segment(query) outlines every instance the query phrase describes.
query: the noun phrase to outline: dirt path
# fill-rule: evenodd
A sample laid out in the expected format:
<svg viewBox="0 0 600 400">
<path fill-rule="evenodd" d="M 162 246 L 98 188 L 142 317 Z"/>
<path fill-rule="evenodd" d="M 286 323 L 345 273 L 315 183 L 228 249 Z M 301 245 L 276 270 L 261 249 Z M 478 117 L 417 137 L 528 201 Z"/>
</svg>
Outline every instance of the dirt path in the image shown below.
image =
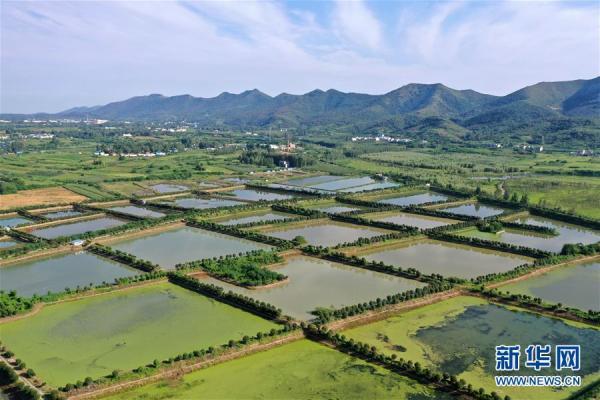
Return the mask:
<svg viewBox="0 0 600 400">
<path fill-rule="evenodd" d="M 148 384 L 157 381 L 161 379 L 174 377 L 175 378 L 187 373 L 248 355 L 266 350 L 304 338 L 304 334 L 301 330 L 287 336 L 268 343 L 259 343 L 248 346 L 238 351 L 227 353 L 213 359 L 205 360 L 189 365 L 180 365 L 151 376 L 124 382 L 111 386 L 102 388 L 84 393 L 75 394 L 67 398 L 71 400 L 75 400 L 95 398 L 110 394 L 115 392 Z"/>
</svg>

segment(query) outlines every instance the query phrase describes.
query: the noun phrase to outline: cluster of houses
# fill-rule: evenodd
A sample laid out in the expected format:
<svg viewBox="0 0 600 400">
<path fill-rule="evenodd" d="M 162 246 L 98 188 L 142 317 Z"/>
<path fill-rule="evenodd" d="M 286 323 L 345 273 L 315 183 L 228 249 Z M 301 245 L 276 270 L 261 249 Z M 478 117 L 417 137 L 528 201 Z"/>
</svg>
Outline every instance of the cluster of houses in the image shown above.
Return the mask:
<svg viewBox="0 0 600 400">
<path fill-rule="evenodd" d="M 158 151 L 159 152 L 136 153 L 118 153 L 114 152 L 110 153 L 107 153 L 103 151 L 98 151 L 94 152 L 95 157 L 96 156 L 100 156 L 105 157 L 109 156 L 116 157 L 116 156 L 123 157 L 150 157 L 163 156 L 167 155 L 167 153 Z"/>
<path fill-rule="evenodd" d="M 382 134 L 375 136 L 356 136 L 351 138 L 351 142 L 370 141 L 380 142 L 397 143 L 407 143 L 412 142 L 412 139 L 406 138 L 397 138 Z"/>
</svg>

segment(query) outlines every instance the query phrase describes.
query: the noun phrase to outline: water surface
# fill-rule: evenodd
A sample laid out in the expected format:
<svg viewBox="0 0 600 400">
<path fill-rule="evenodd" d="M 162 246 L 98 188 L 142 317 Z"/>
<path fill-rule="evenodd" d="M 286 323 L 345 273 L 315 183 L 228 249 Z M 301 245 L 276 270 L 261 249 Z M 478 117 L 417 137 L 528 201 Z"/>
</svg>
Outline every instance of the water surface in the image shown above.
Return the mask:
<svg viewBox="0 0 600 400">
<path fill-rule="evenodd" d="M 303 178 L 293 179 L 284 182 L 289 185 L 298 186 L 304 186 L 315 185 L 327 182 L 338 180 L 344 178 L 343 176 L 327 175 L 318 175 L 320 176 L 315 176 Z"/>
<path fill-rule="evenodd" d="M 189 190 L 189 187 L 184 185 L 168 184 L 155 184 L 157 185 L 152 185 L 151 187 L 155 192 L 160 193 L 172 193 L 184 191 Z"/>
<path fill-rule="evenodd" d="M 4 218 L 0 217 L 0 227 L 7 227 L 11 228 L 20 225 L 28 223 L 31 223 L 32 221 L 26 218 L 19 216 L 13 216 L 15 217 L 10 217 Z"/>
<path fill-rule="evenodd" d="M 82 214 L 81 212 L 73 210 L 65 210 L 63 211 L 58 211 L 45 214 L 42 214 L 42 216 L 50 220 L 59 219 L 78 216 Z"/>
<path fill-rule="evenodd" d="M 226 194 L 230 194 L 237 199 L 252 201 L 264 201 L 287 200 L 296 197 L 290 194 L 285 194 L 253 189 L 238 189 Z"/>
<path fill-rule="evenodd" d="M 364 177 L 350 178 L 321 183 L 317 184 L 309 185 L 309 187 L 316 189 L 334 191 L 344 189 L 372 184 L 377 182 L 372 177 Z"/>
<path fill-rule="evenodd" d="M 340 192 L 354 193 L 366 191 L 376 190 L 388 188 L 395 187 L 399 186 L 399 184 L 392 182 L 376 182 L 378 183 L 374 183 L 362 186 L 354 187 L 349 188 L 340 190 Z"/>
<path fill-rule="evenodd" d="M 0 249 L 6 249 L 17 246 L 20 243 L 11 239 L 0 239 Z M 0 285 L 1 287 L 1 283 Z"/>
<path fill-rule="evenodd" d="M 437 209 L 440 211 L 453 213 L 462 215 L 473 216 L 481 218 L 485 218 L 493 216 L 502 214 L 506 210 L 502 208 L 493 206 L 485 205 L 477 203 L 473 204 L 465 204 L 458 206 L 447 208 L 443 208 Z"/>
<path fill-rule="evenodd" d="M 188 209 L 207 209 L 223 207 L 229 207 L 246 204 L 238 201 L 216 198 L 211 198 L 207 199 L 203 198 L 181 198 L 173 201 L 176 206 Z"/>
<path fill-rule="evenodd" d="M 130 215 L 146 218 L 160 218 L 166 216 L 164 213 L 155 211 L 151 209 L 145 207 L 129 205 L 130 206 L 124 206 L 109 208 L 111 210 Z"/>
<path fill-rule="evenodd" d="M 423 287 L 423 283 L 415 281 L 314 258 L 302 256 L 288 258 L 282 267 L 277 267 L 277 271 L 289 277 L 289 282 L 272 288 L 252 290 L 233 285 L 211 278 L 206 281 L 247 296 L 270 303 L 282 309 L 284 313 L 293 317 L 303 319 L 310 319 L 314 317 L 310 312 L 319 307 L 327 307 L 336 308 L 372 300 L 416 288 Z"/>
<path fill-rule="evenodd" d="M 529 295 L 533 297 L 538 297 L 545 301 L 552 303 L 561 303 L 566 306 L 578 308 L 585 311 L 590 310 L 600 311 L 600 262 L 590 262 L 562 267 L 549 271 L 544 274 L 501 287 L 500 290 L 515 293 Z"/>
<path fill-rule="evenodd" d="M 331 205 L 329 206 L 315 207 L 314 209 L 328 213 L 340 213 L 360 210 L 361 208 L 351 206 L 339 205 Z"/>
<path fill-rule="evenodd" d="M 431 240 L 420 240 L 362 254 L 367 260 L 380 262 L 404 268 L 414 268 L 425 274 L 437 273 L 447 277 L 456 277 L 468 279 L 492 273 L 505 272 L 527 262 L 526 258 L 506 253 L 500 253 L 472 247 Z"/>
<path fill-rule="evenodd" d="M 166 269 L 174 269 L 176 264 L 191 261 L 240 253 L 261 249 L 267 249 L 271 246 L 197 228 L 185 226 L 174 230 L 159 232 L 145 236 L 128 239 L 110 244 L 110 247 L 130 253 L 138 257 L 155 263 Z"/>
<path fill-rule="evenodd" d="M 238 215 L 232 216 L 226 219 L 217 220 L 218 224 L 229 225 L 235 225 L 266 221 L 280 221 L 296 217 L 288 214 L 287 214 L 270 211 L 265 211 L 263 212 L 250 214 Z"/>
<path fill-rule="evenodd" d="M 372 217 L 374 220 L 417 227 L 421 229 L 428 229 L 455 223 L 459 221 L 441 218 L 431 217 L 422 215 L 405 213 L 396 213 L 392 215 Z M 361 216 L 369 219 L 369 213 Z"/>
<path fill-rule="evenodd" d="M 29 297 L 35 294 L 43 295 L 49 292 L 61 292 L 68 288 L 74 289 L 78 286 L 96 285 L 104 282 L 111 283 L 117 278 L 132 276 L 142 273 L 137 270 L 116 262 L 85 252 L 64 254 L 42 259 L 37 259 L 0 267 L 0 289 L 5 291 L 16 290 L 19 295 Z"/>
<path fill-rule="evenodd" d="M 379 200 L 378 203 L 394 205 L 403 206 L 417 205 L 432 202 L 445 201 L 449 199 L 447 195 L 438 194 L 430 192 L 426 192 L 419 194 L 388 198 Z"/>
<path fill-rule="evenodd" d="M 289 240 L 291 240 L 298 236 L 302 236 L 307 240 L 308 244 L 315 245 L 319 245 L 327 247 L 332 246 L 346 242 L 352 242 L 360 238 L 368 238 L 382 235 L 387 233 L 391 233 L 391 231 L 368 227 L 330 221 L 325 221 L 320 224 L 301 226 L 296 225 L 292 227 L 284 228 L 279 227 L 264 233 L 268 235 Z"/>
<path fill-rule="evenodd" d="M 31 230 L 31 234 L 46 239 L 52 239 L 64 236 L 70 236 L 114 227 L 126 224 L 126 221 L 111 217 L 102 217 L 100 218 L 92 219 L 65 224 L 64 224 Z"/>
</svg>

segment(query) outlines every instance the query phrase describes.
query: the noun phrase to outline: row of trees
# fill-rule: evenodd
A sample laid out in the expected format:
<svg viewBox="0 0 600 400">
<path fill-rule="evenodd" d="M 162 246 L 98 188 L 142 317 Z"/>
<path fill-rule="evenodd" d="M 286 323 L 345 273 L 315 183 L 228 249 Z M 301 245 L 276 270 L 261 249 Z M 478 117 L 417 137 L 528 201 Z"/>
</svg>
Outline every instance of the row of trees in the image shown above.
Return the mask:
<svg viewBox="0 0 600 400">
<path fill-rule="evenodd" d="M 289 204 L 283 205 L 285 204 L 272 204 L 271 209 L 275 211 L 282 212 L 299 215 L 304 217 L 314 219 L 321 218 L 325 218 L 329 217 L 327 213 L 316 209 L 312 209 L 306 208 L 300 206 Z"/>
<path fill-rule="evenodd" d="M 294 247 L 296 243 L 287 240 L 265 235 L 261 233 L 249 230 L 240 229 L 235 226 L 218 224 L 213 222 L 202 220 L 188 220 L 187 223 L 190 226 L 212 231 L 263 243 L 275 246 L 280 250 L 290 249 Z"/>
<path fill-rule="evenodd" d="M 226 292 L 222 287 L 210 284 L 203 283 L 196 279 L 181 273 L 173 272 L 169 272 L 168 277 L 170 282 L 212 298 L 267 318 L 277 320 L 282 317 L 282 310 L 268 303 L 256 300 L 250 297 L 241 295 L 230 291 Z"/>
<path fill-rule="evenodd" d="M 555 236 L 559 233 L 552 227 L 544 226 L 540 225 L 536 225 L 521 223 L 505 221 L 500 222 L 505 228 L 509 228 L 534 232 L 546 235 L 551 235 Z"/>
<path fill-rule="evenodd" d="M 452 289 L 454 284 L 444 281 L 433 281 L 425 287 L 406 291 L 393 295 L 389 295 L 384 298 L 379 298 L 371 301 L 344 307 L 338 309 L 318 308 L 312 312 L 320 323 L 326 323 L 333 320 L 342 319 L 353 316 L 362 314 L 371 311 L 381 309 L 388 306 L 423 297 L 432 294 Z"/>
<path fill-rule="evenodd" d="M 564 307 L 562 303 L 558 303 L 554 304 L 546 303 L 539 297 L 534 297 L 524 294 L 514 294 L 507 291 L 503 292 L 493 289 L 486 289 L 482 286 L 471 289 L 473 293 L 480 295 L 488 299 L 507 304 L 529 309 L 536 311 L 548 312 L 572 319 L 581 321 L 596 325 L 600 325 L 600 311 L 592 310 L 585 311 L 571 307 Z"/>
<path fill-rule="evenodd" d="M 470 384 L 454 375 L 436 372 L 424 367 L 418 362 L 407 361 L 402 358 L 398 358 L 395 354 L 389 356 L 381 352 L 374 346 L 347 338 L 342 334 L 334 332 L 323 327 L 319 328 L 310 324 L 306 331 L 309 336 L 331 343 L 336 349 L 371 362 L 374 362 L 394 372 L 411 377 L 422 383 L 432 385 L 443 391 L 454 393 L 460 397 L 470 398 L 480 400 L 499 400 L 503 399 L 497 393 L 493 392 L 487 394 L 483 388 L 476 389 Z M 510 400 L 510 396 L 505 396 L 503 400 Z"/>
<path fill-rule="evenodd" d="M 223 256 L 216 258 L 199 260 L 176 265 L 177 271 L 196 269 L 204 270 L 212 276 L 241 286 L 260 286 L 269 284 L 287 279 L 286 275 L 264 268 L 264 266 L 282 262 L 283 258 L 275 251 L 256 250 L 245 254 L 241 254 L 237 256 Z"/>
<path fill-rule="evenodd" d="M 86 247 L 87 250 L 98 255 L 114 260 L 145 272 L 153 272 L 161 268 L 160 266 L 149 261 L 137 258 L 137 257 L 129 253 L 123 251 L 99 244 L 93 244 Z"/>
</svg>

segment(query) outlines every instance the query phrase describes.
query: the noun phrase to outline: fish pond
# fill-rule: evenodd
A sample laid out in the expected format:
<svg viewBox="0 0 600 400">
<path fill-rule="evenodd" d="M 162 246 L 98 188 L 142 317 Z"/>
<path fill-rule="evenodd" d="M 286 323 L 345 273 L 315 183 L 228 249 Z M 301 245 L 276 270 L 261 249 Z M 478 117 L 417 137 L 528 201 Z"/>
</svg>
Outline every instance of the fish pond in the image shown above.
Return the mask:
<svg viewBox="0 0 600 400">
<path fill-rule="evenodd" d="M 166 214 L 161 212 L 156 211 L 146 207 L 137 206 L 131 205 L 126 206 L 114 207 L 113 206 L 110 210 L 138 217 L 147 218 L 160 218 L 166 216 Z"/>
<path fill-rule="evenodd" d="M 13 237 L 0 237 L 0 250 L 2 250 L 18 246 L 21 243 L 11 238 Z M 1 290 L 1 286 L 0 284 L 0 288 Z"/>
<path fill-rule="evenodd" d="M 292 179 L 285 182 L 285 184 L 295 186 L 305 186 L 316 185 L 324 183 L 343 179 L 343 176 L 327 175 L 320 175 L 316 176 L 309 177 Z"/>
<path fill-rule="evenodd" d="M 21 225 L 32 223 L 32 221 L 31 220 L 17 215 L 18 216 L 5 217 L 1 217 L 0 215 L 0 227 L 7 227 L 11 228 L 16 226 Z"/>
<path fill-rule="evenodd" d="M 151 189 L 157 193 L 163 194 L 168 193 L 174 193 L 179 192 L 186 191 L 190 189 L 189 187 L 184 185 L 171 184 L 167 184 L 161 183 L 163 184 L 156 184 L 151 186 Z"/>
<path fill-rule="evenodd" d="M 432 192 L 425 192 L 423 193 L 410 195 L 391 197 L 386 198 L 378 200 L 377 202 L 382 204 L 386 204 L 399 206 L 403 206 L 418 205 L 427 203 L 445 201 L 449 199 L 449 197 L 445 195 Z"/>
<path fill-rule="evenodd" d="M 42 216 L 50 220 L 60 219 L 73 217 L 77 216 L 82 215 L 82 212 L 73 210 L 65 210 L 61 211 L 57 211 L 44 214 L 42 214 Z"/>
<path fill-rule="evenodd" d="M 359 254 L 370 261 L 384 262 L 386 264 L 393 265 L 404 269 L 412 267 L 425 274 L 440 274 L 447 277 L 455 277 L 468 279 L 493 273 L 505 272 L 529 261 L 528 258 L 506 253 L 497 252 L 468 246 L 427 239 L 402 243 Z"/>
<path fill-rule="evenodd" d="M 110 243 L 110 247 L 132 254 L 141 259 L 147 260 L 157 264 L 166 269 L 173 269 L 178 263 L 247 252 L 254 250 L 271 248 L 268 245 L 188 226 L 183 226 L 175 229 L 149 234 L 145 236 L 138 236 Z"/>
<path fill-rule="evenodd" d="M 91 219 L 70 223 L 51 226 L 32 230 L 30 233 L 36 236 L 46 239 L 52 239 L 65 236 L 71 236 L 115 227 L 126 224 L 126 221 L 111 217 L 101 217 L 99 218 Z"/>
<path fill-rule="evenodd" d="M 35 259 L 0 267 L 0 288 L 6 291 L 15 290 L 20 296 L 29 297 L 35 294 L 44 295 L 50 292 L 62 292 L 67 288 L 74 289 L 79 286 L 96 285 L 106 282 L 111 283 L 117 278 L 133 276 L 142 272 L 110 260 L 85 252 L 72 253 L 56 255 L 51 257 Z"/>
<path fill-rule="evenodd" d="M 175 381 L 160 381 L 150 385 L 118 393 L 108 398 L 110 400 L 130 400 L 143 398 L 157 400 L 177 398 L 182 399 L 263 399 L 267 398 L 278 399 L 361 399 L 434 400 L 450 400 L 448 395 L 436 392 L 410 379 L 393 373 L 385 369 L 308 340 L 300 340 L 295 342 L 190 373 Z"/>
<path fill-rule="evenodd" d="M 328 181 L 323 183 L 308 185 L 308 187 L 315 189 L 331 191 L 339 191 L 345 189 L 373 184 L 378 182 L 374 179 L 370 177 L 366 176 L 367 177 L 360 177 L 341 179 L 332 181 Z"/>
<path fill-rule="evenodd" d="M 495 391 L 502 397 L 508 395 L 515 399 L 534 400 L 565 399 L 579 387 L 558 390 L 551 388 L 503 388 L 495 386 L 495 346 L 519 344 L 522 350 L 521 370 L 516 372 L 503 372 L 502 375 L 572 375 L 572 371 L 556 371 L 553 367 L 537 372 L 524 368 L 524 348 L 531 344 L 549 344 L 553 347 L 558 344 L 581 344 L 581 370 L 577 372 L 582 378 L 584 386 L 600 378 L 600 345 L 600 330 L 582 325 L 495 305 L 474 297 L 456 297 L 445 301 L 412 310 L 384 320 L 349 330 L 343 333 L 348 337 L 375 346 L 389 355 L 393 354 L 435 370 L 458 376 L 474 386 L 485 388 L 488 392 Z"/>
<path fill-rule="evenodd" d="M 233 225 L 246 224 L 258 222 L 271 221 L 281 221 L 297 217 L 292 215 L 273 211 L 264 211 L 260 212 L 248 213 L 241 214 L 237 214 L 232 216 L 228 216 L 224 218 L 215 219 L 214 221 L 224 225 Z"/>
<path fill-rule="evenodd" d="M 600 261 L 590 262 L 566 266 L 551 270 L 540 275 L 504 286 L 498 290 L 527 295 L 534 297 L 538 297 L 547 302 L 554 303 L 561 303 L 566 306 L 578 308 L 585 311 L 590 310 L 600 311 Z"/>
<path fill-rule="evenodd" d="M 281 267 L 277 267 L 276 271 L 289 277 L 289 282 L 270 287 L 254 290 L 240 287 L 207 277 L 206 281 L 247 296 L 270 303 L 282 309 L 284 313 L 299 319 L 310 319 L 315 317 L 310 313 L 319 307 L 337 308 L 364 302 L 424 286 L 423 283 L 398 277 L 310 257 L 300 256 L 295 256 L 287 259 Z"/>
<path fill-rule="evenodd" d="M 324 247 L 334 246 L 343 243 L 356 241 L 359 238 L 368 238 L 382 235 L 392 232 L 387 230 L 336 222 L 327 220 L 319 223 L 312 221 L 309 223 L 296 223 L 286 227 L 279 226 L 273 229 L 268 229 L 262 233 L 283 239 L 291 240 L 299 236 L 304 237 L 308 244 L 326 246 Z"/>
<path fill-rule="evenodd" d="M 485 218 L 493 216 L 499 215 L 506 211 L 505 209 L 495 206 L 485 205 L 478 203 L 473 204 L 465 204 L 457 206 L 446 208 L 438 208 L 439 211 L 452 213 L 461 215 L 472 216 L 480 218 Z"/>
<path fill-rule="evenodd" d="M 173 201 L 172 204 L 182 208 L 191 209 L 207 209 L 225 207 L 229 207 L 241 205 L 246 204 L 239 201 L 216 198 L 199 198 L 193 197 L 191 198 L 180 198 Z M 169 202 L 164 204 L 170 204 Z"/>
<path fill-rule="evenodd" d="M 459 222 L 459 221 L 444 218 L 440 218 L 400 212 L 387 212 L 383 213 L 364 214 L 360 217 L 403 225 L 413 226 L 422 229 L 428 229 L 451 224 Z"/>
<path fill-rule="evenodd" d="M 355 193 L 367 191 L 378 190 L 399 186 L 399 184 L 392 182 L 387 181 L 385 182 L 380 182 L 372 183 L 367 185 L 354 187 L 349 188 L 340 190 L 340 192 L 351 193 Z"/>
<path fill-rule="evenodd" d="M 276 324 L 198 294 L 168 283 L 161 283 L 47 306 L 38 313 L 26 318 L 1 324 L 2 341 L 45 381 L 55 387 L 82 380 L 88 376 L 96 378 L 110 374 L 114 369 L 129 370 L 151 363 L 155 359 L 164 360 L 182 353 L 225 344 L 231 339 L 236 340 L 275 328 Z"/>
<path fill-rule="evenodd" d="M 230 192 L 224 193 L 224 195 L 228 195 L 236 199 L 242 200 L 253 201 L 265 201 L 288 200 L 293 198 L 297 196 L 290 194 L 278 193 L 269 191 L 254 189 L 238 189 Z"/>
<path fill-rule="evenodd" d="M 554 228 L 558 235 L 548 235 L 530 231 L 511 229 L 507 229 L 498 233 L 482 232 L 474 228 L 470 228 L 457 233 L 463 236 L 474 237 L 517 245 L 530 247 L 553 252 L 560 252 L 565 244 L 569 243 L 573 244 L 577 243 L 590 244 L 600 241 L 600 232 L 591 229 L 547 219 L 538 217 L 528 217 L 515 220 L 517 222 L 535 225 L 540 225 Z"/>
</svg>

